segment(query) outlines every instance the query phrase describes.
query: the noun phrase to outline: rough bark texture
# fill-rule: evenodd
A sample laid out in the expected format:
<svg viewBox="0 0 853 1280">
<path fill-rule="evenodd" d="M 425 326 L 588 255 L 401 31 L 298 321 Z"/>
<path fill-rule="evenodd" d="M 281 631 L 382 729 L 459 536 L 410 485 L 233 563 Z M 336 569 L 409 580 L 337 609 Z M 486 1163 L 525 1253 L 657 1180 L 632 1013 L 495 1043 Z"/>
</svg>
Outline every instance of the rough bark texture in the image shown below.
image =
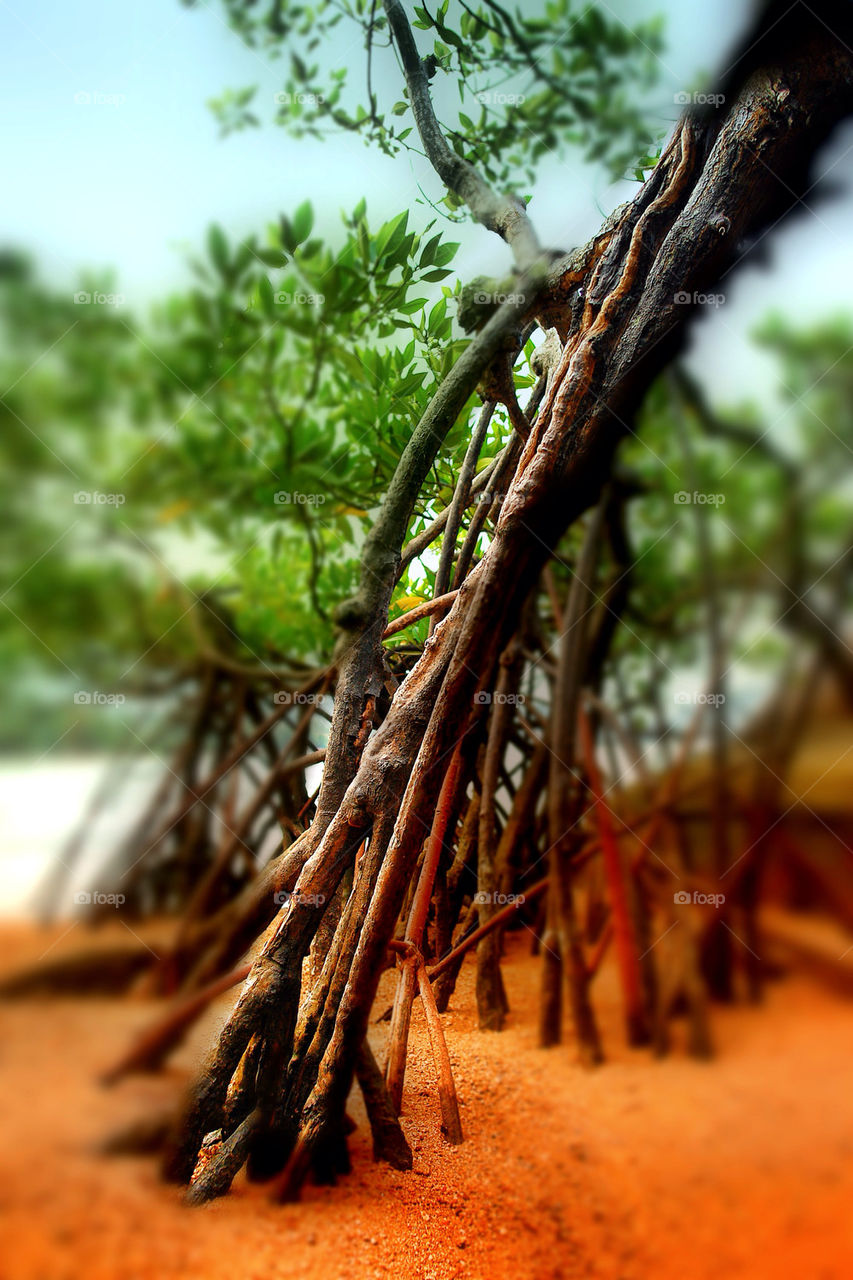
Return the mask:
<svg viewBox="0 0 853 1280">
<path fill-rule="evenodd" d="M 189 1192 L 193 1202 L 223 1192 L 244 1159 L 263 1177 L 284 1167 L 273 1192 L 279 1198 L 294 1195 L 310 1167 L 339 1154 L 345 1105 L 387 950 L 434 813 L 447 762 L 465 730 L 481 672 L 492 670 L 517 629 L 525 599 L 566 527 L 597 501 L 617 445 L 652 378 L 675 352 L 690 310 L 679 298 L 708 288 L 735 265 L 743 238 L 759 233 L 789 207 L 803 185 L 808 159 L 836 120 L 851 109 L 853 58 L 848 47 L 795 5 L 800 26 L 779 23 L 768 60 L 759 63 L 718 114 L 682 118 L 657 166 L 634 200 L 613 216 L 553 293 L 585 286 L 583 313 L 568 333 L 558 368 L 520 454 L 488 552 L 462 581 L 451 606 L 393 700 L 388 716 L 366 741 L 361 733 L 365 694 L 374 669 L 413 504 L 438 448 L 504 337 L 533 311 L 545 283 L 535 263 L 522 280 L 523 305 L 501 309 L 470 345 L 413 434 L 365 549 L 360 592 L 337 615 L 342 631 L 335 713 L 317 814 L 294 859 L 302 862 L 292 897 L 252 971 L 217 1047 L 201 1072 L 172 1137 L 164 1166 L 169 1176 L 188 1183 L 204 1135 L 222 1124 L 229 1083 L 255 1036 L 261 1044 L 242 1118 Z M 351 896 L 333 938 L 334 972 L 323 970 L 319 995 L 302 991 L 302 964 L 323 914 L 366 837 Z M 451 154 L 445 181 L 466 192 L 475 214 L 531 257 L 528 229 L 506 202 L 497 208 Z M 396 0 L 384 5 L 404 63 L 422 135 L 435 143 L 439 173 L 447 158 L 432 135 L 433 121 L 417 99 L 423 87 L 407 46 Z M 595 1034 L 572 990 L 581 1042 L 594 1057 Z M 557 877 L 565 923 L 567 877 Z"/>
</svg>

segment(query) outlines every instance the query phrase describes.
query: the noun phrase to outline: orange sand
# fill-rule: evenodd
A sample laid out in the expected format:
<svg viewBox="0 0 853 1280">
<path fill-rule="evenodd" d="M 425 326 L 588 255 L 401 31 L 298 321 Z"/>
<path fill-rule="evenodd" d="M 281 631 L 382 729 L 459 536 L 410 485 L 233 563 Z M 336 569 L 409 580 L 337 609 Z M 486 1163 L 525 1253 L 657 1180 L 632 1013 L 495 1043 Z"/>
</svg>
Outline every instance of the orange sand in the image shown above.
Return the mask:
<svg viewBox="0 0 853 1280">
<path fill-rule="evenodd" d="M 736 1007 L 714 1013 L 718 1060 L 702 1065 L 685 1058 L 679 1041 L 663 1062 L 623 1045 L 613 976 L 606 968 L 595 984 L 609 1062 L 591 1074 L 576 1065 L 571 1048 L 536 1049 L 534 1012 L 540 971 L 524 936 L 511 938 L 505 976 L 513 1011 L 508 1029 L 500 1035 L 477 1032 L 469 958 L 445 1025 L 462 1104 L 466 1143 L 453 1149 L 442 1140 L 422 1011 L 416 1003 L 402 1123 L 415 1151 L 415 1172 L 407 1175 L 373 1164 L 361 1099 L 354 1094 L 353 1174 L 332 1188 L 307 1188 L 299 1205 L 273 1206 L 262 1188 L 238 1180 L 229 1196 L 200 1210 L 182 1207 L 179 1190 L 159 1183 L 152 1159 L 101 1159 L 92 1144 L 147 1109 L 166 1106 L 216 1032 L 233 996 L 223 997 L 161 1077 L 135 1077 L 107 1092 L 93 1078 L 158 1011 L 153 1001 L 55 1000 L 2 1005 L 0 1016 L 0 1280 L 270 1280 L 281 1276 L 320 1280 L 452 1280 L 543 1280 L 594 1277 L 646 1280 L 797 1276 L 827 1280 L 853 1275 L 853 1007 L 797 976 L 771 987 L 763 1008 Z M 53 936 L 11 925 L 0 933 L 5 969 L 42 951 Z M 78 928 L 52 954 L 89 942 Z M 389 1004 L 391 974 L 384 976 L 377 1012 Z M 381 1054 L 388 1024 L 380 1024 L 371 1038 Z"/>
</svg>

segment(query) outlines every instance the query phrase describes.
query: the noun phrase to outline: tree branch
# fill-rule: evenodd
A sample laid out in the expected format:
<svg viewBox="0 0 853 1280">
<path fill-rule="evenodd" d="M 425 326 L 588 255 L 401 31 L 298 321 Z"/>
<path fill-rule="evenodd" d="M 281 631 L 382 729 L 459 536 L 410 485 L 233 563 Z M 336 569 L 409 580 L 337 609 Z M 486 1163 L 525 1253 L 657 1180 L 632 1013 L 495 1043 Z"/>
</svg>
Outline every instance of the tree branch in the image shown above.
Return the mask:
<svg viewBox="0 0 853 1280">
<path fill-rule="evenodd" d="M 522 202 L 515 196 L 498 196 L 472 165 L 453 151 L 443 134 L 433 108 L 427 74 L 417 49 L 409 22 L 399 0 L 382 0 L 391 32 L 400 55 L 416 126 L 428 159 L 448 189 L 466 203 L 477 221 L 503 238 L 511 246 L 518 268 L 523 269 L 536 260 L 541 252 L 539 242 Z"/>
</svg>

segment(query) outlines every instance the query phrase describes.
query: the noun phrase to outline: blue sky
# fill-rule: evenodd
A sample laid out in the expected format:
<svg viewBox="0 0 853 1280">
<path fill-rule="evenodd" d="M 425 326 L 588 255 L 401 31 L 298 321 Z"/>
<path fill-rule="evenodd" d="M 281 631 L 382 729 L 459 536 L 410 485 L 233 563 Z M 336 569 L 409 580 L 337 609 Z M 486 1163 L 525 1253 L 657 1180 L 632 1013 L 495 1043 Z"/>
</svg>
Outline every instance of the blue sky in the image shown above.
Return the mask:
<svg viewBox="0 0 853 1280">
<path fill-rule="evenodd" d="M 415 201 L 419 172 L 405 159 L 388 161 L 348 134 L 320 145 L 293 140 L 272 124 L 221 141 L 206 102 L 225 88 L 257 83 L 259 114 L 271 118 L 273 94 L 281 87 L 281 66 L 245 48 L 225 24 L 216 0 L 187 9 L 176 0 L 9 0 L 0 0 L 0 40 L 5 64 L 0 82 L 6 196 L 1 231 L 3 243 L 29 247 L 56 283 L 71 283 L 82 266 L 114 266 L 129 304 L 135 307 L 187 278 L 182 249 L 197 246 L 214 218 L 233 236 L 256 229 L 309 196 L 319 210 L 318 224 L 329 227 L 366 192 L 372 223 Z M 773 270 L 743 272 L 730 280 L 726 304 L 697 329 L 694 341 L 702 359 L 739 387 L 754 384 L 754 369 L 744 350 L 743 334 L 772 305 L 805 317 L 846 304 L 853 256 L 850 240 L 849 131 L 832 143 L 833 178 L 845 185 L 845 197 L 815 209 L 773 239 Z M 616 1 L 602 7 L 630 22 L 660 12 L 666 13 L 669 47 L 663 56 L 655 112 L 662 123 L 675 118 L 672 94 L 725 62 L 746 7 L 734 0 L 694 5 Z M 565 247 L 584 240 L 613 206 L 630 194 L 570 165 L 545 169 L 530 210 L 544 240 Z M 503 268 L 503 247 L 484 230 L 465 227 L 459 269 L 463 277 Z M 360 69 L 363 52 L 340 23 L 332 56 Z M 81 103 L 74 100 L 81 92 L 118 101 Z"/>
<path fill-rule="evenodd" d="M 335 216 L 339 207 L 354 205 L 367 190 L 379 217 L 399 211 L 401 185 L 408 185 L 407 160 L 389 162 L 347 134 L 319 146 L 293 140 L 272 125 L 221 141 L 206 101 L 227 87 L 257 82 L 259 114 L 268 121 L 273 112 L 272 96 L 281 86 L 281 66 L 246 48 L 225 25 L 218 0 L 187 9 L 176 0 L 35 0 L 2 0 L 0 14 L 5 65 L 0 90 L 4 120 L 4 168 L 12 179 L 4 216 L 4 239 L 34 246 L 51 270 L 70 273 L 81 264 L 115 263 L 127 295 L 150 294 L 174 280 L 181 267 L 179 245 L 197 243 L 213 216 L 234 232 L 252 228 L 308 196 Z M 712 5 L 686 22 L 677 6 L 671 5 L 672 50 L 664 56 L 661 108 L 673 118 L 672 95 L 718 48 L 732 22 L 721 22 Z M 557 217 L 538 193 L 539 215 L 555 238 L 565 241 L 565 223 L 599 215 L 594 202 L 576 193 L 566 209 L 566 183 L 553 183 L 560 213 Z M 335 59 L 349 62 L 356 77 L 363 53 L 345 22 L 336 29 Z M 620 5 L 627 19 L 654 12 L 660 5 Z M 101 94 L 120 101 L 84 104 L 74 101 L 80 93 Z M 489 236 L 478 231 L 472 239 L 488 245 Z M 720 13 L 736 5 L 716 5 Z"/>
</svg>

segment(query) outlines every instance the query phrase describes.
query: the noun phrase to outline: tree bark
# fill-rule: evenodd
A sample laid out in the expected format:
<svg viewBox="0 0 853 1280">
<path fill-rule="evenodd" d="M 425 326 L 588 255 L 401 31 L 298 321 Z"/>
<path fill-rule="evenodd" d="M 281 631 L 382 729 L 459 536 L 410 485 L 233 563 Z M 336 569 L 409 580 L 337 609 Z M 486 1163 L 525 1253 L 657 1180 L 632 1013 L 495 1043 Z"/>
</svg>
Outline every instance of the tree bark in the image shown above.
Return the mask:
<svg viewBox="0 0 853 1280">
<path fill-rule="evenodd" d="M 373 671 L 413 503 L 441 440 L 464 407 L 484 363 L 543 286 L 536 270 L 523 282 L 525 299 L 515 313 L 499 312 L 470 345 L 414 433 L 365 549 L 360 592 L 338 616 L 349 642 L 342 648 L 336 706 L 319 805 L 294 895 L 253 969 L 217 1047 L 198 1079 L 167 1156 L 166 1172 L 187 1182 L 203 1136 L 221 1122 L 228 1084 L 254 1034 L 262 1035 L 263 1048 L 254 1085 L 255 1106 L 205 1169 L 205 1185 L 193 1188 L 193 1201 L 222 1191 L 260 1137 L 277 1152 L 266 1168 L 288 1161 L 274 1192 L 280 1197 L 294 1193 L 317 1151 L 341 1130 L 344 1105 L 386 952 L 441 785 L 444 761 L 464 731 L 480 672 L 492 666 L 515 632 L 526 596 L 568 524 L 595 502 L 610 468 L 613 452 L 652 377 L 673 356 L 690 310 L 680 298 L 706 288 L 735 265 L 742 238 L 763 229 L 797 198 L 809 158 L 835 121 L 851 109 L 853 58 L 849 49 L 817 21 L 797 28 L 795 44 L 752 73 L 719 115 L 683 118 L 653 173 L 635 198 L 592 242 L 584 266 L 585 306 L 523 449 L 486 556 L 463 581 L 453 604 L 360 756 L 355 748 L 367 683 Z M 352 897 L 368 903 L 355 944 L 347 911 L 339 924 L 342 992 L 333 1009 L 326 1005 L 321 1041 L 289 1071 L 300 1007 L 302 962 L 328 900 L 369 832 L 368 851 L 356 871 Z"/>
</svg>

